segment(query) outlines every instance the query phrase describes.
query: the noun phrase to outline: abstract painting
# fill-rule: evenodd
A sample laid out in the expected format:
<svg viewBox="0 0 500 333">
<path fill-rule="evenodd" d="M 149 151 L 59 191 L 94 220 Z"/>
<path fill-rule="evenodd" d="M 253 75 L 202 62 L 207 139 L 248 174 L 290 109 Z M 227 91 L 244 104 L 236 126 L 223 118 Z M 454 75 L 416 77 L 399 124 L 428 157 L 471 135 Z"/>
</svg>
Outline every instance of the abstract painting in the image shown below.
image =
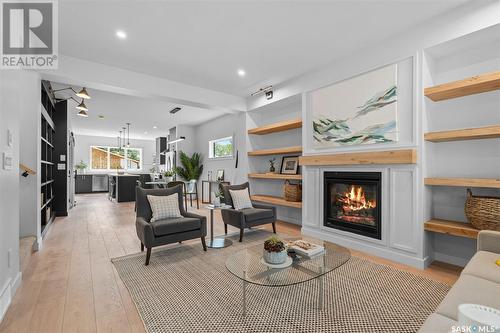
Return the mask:
<svg viewBox="0 0 500 333">
<path fill-rule="evenodd" d="M 397 119 L 397 65 L 390 65 L 335 84 L 315 91 L 311 93 L 311 106 L 313 118 L 313 134 L 315 147 L 328 147 L 398 142 Z"/>
</svg>

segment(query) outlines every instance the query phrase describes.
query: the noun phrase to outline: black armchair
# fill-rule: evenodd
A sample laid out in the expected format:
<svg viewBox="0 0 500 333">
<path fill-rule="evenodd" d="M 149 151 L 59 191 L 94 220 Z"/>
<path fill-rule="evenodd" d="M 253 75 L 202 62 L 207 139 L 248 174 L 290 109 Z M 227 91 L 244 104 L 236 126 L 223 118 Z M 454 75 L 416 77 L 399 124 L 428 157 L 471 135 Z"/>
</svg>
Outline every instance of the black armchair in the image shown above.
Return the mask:
<svg viewBox="0 0 500 333">
<path fill-rule="evenodd" d="M 203 250 L 206 251 L 205 237 L 207 233 L 207 228 L 206 217 L 192 213 L 188 213 L 185 209 L 183 202 L 183 191 L 181 185 L 166 189 L 144 189 L 136 186 L 136 204 L 137 208 L 136 227 L 136 231 L 141 243 L 141 252 L 146 246 L 147 252 L 145 265 L 149 264 L 152 248 L 158 246 L 179 242 L 196 238 L 200 238 L 203 246 Z M 154 222 L 150 222 L 152 215 L 152 211 L 146 195 L 163 196 L 167 196 L 178 192 L 179 207 L 182 218 L 173 218 L 158 220 Z"/>
<path fill-rule="evenodd" d="M 244 229 L 247 228 L 271 223 L 273 228 L 273 232 L 276 233 L 276 207 L 269 205 L 258 203 L 252 201 L 253 208 L 248 208 L 240 210 L 235 210 L 229 190 L 237 190 L 248 189 L 250 194 L 249 182 L 239 185 L 222 185 L 224 195 L 225 203 L 233 208 L 221 209 L 221 213 L 225 228 L 225 232 L 227 235 L 227 224 L 231 225 L 240 229 L 240 237 L 239 242 L 242 242 L 243 238 Z"/>
</svg>

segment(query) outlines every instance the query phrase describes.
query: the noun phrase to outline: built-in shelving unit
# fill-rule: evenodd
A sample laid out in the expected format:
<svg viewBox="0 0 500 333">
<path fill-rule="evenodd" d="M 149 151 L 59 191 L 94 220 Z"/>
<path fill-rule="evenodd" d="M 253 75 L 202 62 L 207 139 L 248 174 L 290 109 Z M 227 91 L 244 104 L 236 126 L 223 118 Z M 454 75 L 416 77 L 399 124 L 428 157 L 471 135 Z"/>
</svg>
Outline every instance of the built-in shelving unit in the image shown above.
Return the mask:
<svg viewBox="0 0 500 333">
<path fill-rule="evenodd" d="M 250 178 L 261 179 L 266 179 L 287 180 L 302 180 L 302 175 L 300 174 L 295 175 L 291 174 L 287 174 L 267 173 L 252 173 L 248 174 L 249 179 Z"/>
<path fill-rule="evenodd" d="M 274 133 L 300 128 L 302 127 L 302 120 L 300 119 L 296 119 L 292 120 L 289 120 L 275 123 L 268 125 L 255 128 L 248 130 L 248 134 L 258 135 L 262 135 Z"/>
<path fill-rule="evenodd" d="M 248 156 L 257 156 L 276 155 L 285 154 L 302 153 L 302 146 L 295 146 L 291 147 L 277 148 L 271 149 L 267 149 L 250 151 L 248 152 Z"/>
<path fill-rule="evenodd" d="M 476 239 L 479 232 L 479 230 L 473 227 L 468 223 L 460 222 L 438 219 L 432 219 L 424 223 L 425 230 L 433 232 L 451 235 L 461 237 L 471 238 Z"/>
<path fill-rule="evenodd" d="M 500 89 L 500 72 L 492 72 L 471 77 L 427 88 L 424 91 L 425 96 L 434 101 L 439 101 L 487 92 Z"/>
<path fill-rule="evenodd" d="M 426 133 L 424 136 L 425 141 L 436 142 L 458 141 L 465 140 L 470 140 L 487 139 L 500 138 L 500 125 L 495 125 L 497 126 L 492 126 L 476 128 L 472 128 L 453 130 L 433 132 Z"/>
<path fill-rule="evenodd" d="M 53 119 L 55 112 L 55 101 L 49 92 L 50 87 L 48 82 L 42 80 L 41 91 L 41 132 L 40 145 L 41 149 L 40 172 L 41 172 L 40 179 L 41 184 L 40 187 L 41 205 L 40 209 L 41 221 L 41 231 L 43 235 L 47 226 L 52 222 L 55 217 L 54 202 L 54 176 L 55 172 L 54 167 L 54 145 L 55 127 Z"/>
<path fill-rule="evenodd" d="M 252 195 L 251 198 L 254 201 L 256 201 L 275 205 L 287 207 L 298 208 L 302 208 L 302 202 L 296 202 L 288 201 L 281 197 L 267 195 L 263 195 L 259 194 L 260 195 Z"/>
<path fill-rule="evenodd" d="M 436 45 L 424 50 L 423 71 L 424 98 L 421 109 L 424 114 L 423 159 L 423 181 L 426 186 L 425 193 L 423 228 L 432 234 L 432 255 L 435 259 L 461 265 L 475 250 L 475 246 L 469 239 L 476 239 L 479 231 L 466 221 L 463 207 L 467 196 L 465 188 L 472 186 L 479 195 L 497 196 L 500 188 L 500 157 L 498 153 L 498 146 L 494 140 L 500 138 L 500 120 L 492 108 L 498 104 L 498 96 L 494 91 L 500 89 L 500 73 L 496 64 L 499 59 L 497 49 L 500 27 L 491 27 Z M 475 49 L 477 57 L 470 57 L 470 49 Z M 453 238 L 442 237 L 443 234 L 457 237 Z M 460 247 L 461 251 L 453 251 L 456 247 Z M 454 142 L 454 144 L 442 144 L 446 142 Z"/>
<path fill-rule="evenodd" d="M 492 188 L 500 188 L 500 179 L 473 178 L 425 178 L 425 185 L 438 186 L 464 187 L 471 187 Z"/>
</svg>

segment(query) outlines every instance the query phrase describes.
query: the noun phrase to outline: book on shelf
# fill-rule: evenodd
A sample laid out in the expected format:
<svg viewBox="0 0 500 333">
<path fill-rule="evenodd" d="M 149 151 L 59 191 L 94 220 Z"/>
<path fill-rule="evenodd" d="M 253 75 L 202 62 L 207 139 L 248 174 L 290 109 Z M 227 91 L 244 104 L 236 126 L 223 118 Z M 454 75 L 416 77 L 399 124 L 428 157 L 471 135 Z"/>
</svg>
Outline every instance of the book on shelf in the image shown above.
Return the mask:
<svg viewBox="0 0 500 333">
<path fill-rule="evenodd" d="M 325 250 L 323 246 L 306 241 L 302 240 L 295 240 L 297 241 L 290 242 L 288 245 L 289 249 L 291 249 L 294 251 L 299 255 L 308 257 L 312 257 L 320 254 L 324 252 Z"/>
</svg>

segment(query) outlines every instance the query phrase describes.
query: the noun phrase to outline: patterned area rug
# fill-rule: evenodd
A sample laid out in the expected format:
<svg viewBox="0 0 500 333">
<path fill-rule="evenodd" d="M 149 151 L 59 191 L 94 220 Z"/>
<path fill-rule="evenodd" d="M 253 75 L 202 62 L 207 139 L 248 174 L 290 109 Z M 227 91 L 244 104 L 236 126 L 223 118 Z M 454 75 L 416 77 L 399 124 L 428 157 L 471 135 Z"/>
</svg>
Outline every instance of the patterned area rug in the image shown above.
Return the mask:
<svg viewBox="0 0 500 333">
<path fill-rule="evenodd" d="M 323 310 L 316 309 L 319 289 L 317 280 L 286 287 L 264 287 L 250 284 L 247 290 L 247 316 L 242 317 L 242 283 L 225 268 L 226 257 L 248 246 L 260 244 L 270 233 L 263 231 L 255 231 L 245 235 L 244 243 L 238 243 L 236 237 L 232 238 L 234 245 L 224 249 L 210 249 L 204 253 L 199 242 L 153 250 L 150 266 L 144 266 L 145 253 L 112 259 L 121 278 L 129 290 L 148 332 L 362 332 L 416 332 L 441 301 L 449 290 L 449 286 L 406 272 L 355 257 L 339 268 L 327 274 L 325 280 L 325 305 Z"/>
</svg>

